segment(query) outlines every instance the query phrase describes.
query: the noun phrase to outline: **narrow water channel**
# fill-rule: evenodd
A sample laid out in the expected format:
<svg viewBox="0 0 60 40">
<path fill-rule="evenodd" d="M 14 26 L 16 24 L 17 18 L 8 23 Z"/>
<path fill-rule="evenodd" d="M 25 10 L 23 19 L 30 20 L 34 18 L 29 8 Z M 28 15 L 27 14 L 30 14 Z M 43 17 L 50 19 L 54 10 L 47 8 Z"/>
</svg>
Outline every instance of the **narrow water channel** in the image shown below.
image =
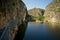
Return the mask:
<svg viewBox="0 0 60 40">
<path fill-rule="evenodd" d="M 42 23 L 30 22 L 29 22 L 25 33 L 24 38 L 23 40 L 60 40 L 60 25 L 55 25 L 57 24 L 53 25 L 55 24 L 48 24 L 44 23 L 46 24 Z"/>
</svg>

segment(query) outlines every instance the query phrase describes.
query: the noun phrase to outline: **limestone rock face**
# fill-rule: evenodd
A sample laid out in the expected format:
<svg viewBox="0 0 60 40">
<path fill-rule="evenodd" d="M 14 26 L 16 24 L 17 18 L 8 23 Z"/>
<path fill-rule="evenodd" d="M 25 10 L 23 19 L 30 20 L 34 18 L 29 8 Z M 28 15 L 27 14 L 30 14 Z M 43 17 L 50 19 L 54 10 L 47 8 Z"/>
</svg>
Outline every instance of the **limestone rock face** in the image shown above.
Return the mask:
<svg viewBox="0 0 60 40">
<path fill-rule="evenodd" d="M 23 20 L 25 20 L 27 10 L 25 4 L 21 1 L 23 0 L 0 0 L 0 29 L 6 28 L 9 23 L 17 18 L 18 18 L 19 24 L 18 22 L 19 26 L 21 24 Z M 17 24 L 16 27 L 12 28 L 9 34 L 9 40 L 13 40 L 17 29 L 19 28 L 17 28 L 18 26 Z M 13 32 L 13 30 L 14 30 L 14 31 Z"/>
<path fill-rule="evenodd" d="M 60 0 L 54 0 L 49 4 L 47 5 L 45 11 L 44 15 L 45 17 L 45 21 L 52 22 L 60 22 Z"/>
<path fill-rule="evenodd" d="M 38 17 L 44 14 L 44 10 L 39 8 L 35 8 L 28 10 L 28 14 L 32 16 Z"/>
</svg>

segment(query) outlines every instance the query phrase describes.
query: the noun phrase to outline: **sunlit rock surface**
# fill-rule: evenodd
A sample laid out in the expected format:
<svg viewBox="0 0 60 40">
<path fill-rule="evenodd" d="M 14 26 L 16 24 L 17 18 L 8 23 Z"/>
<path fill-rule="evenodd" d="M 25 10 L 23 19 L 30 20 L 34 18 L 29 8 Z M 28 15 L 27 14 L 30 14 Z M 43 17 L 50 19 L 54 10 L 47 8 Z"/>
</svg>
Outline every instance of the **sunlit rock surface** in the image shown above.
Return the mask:
<svg viewBox="0 0 60 40">
<path fill-rule="evenodd" d="M 17 18 L 18 18 L 18 22 L 19 22 L 18 25 L 16 25 L 15 27 L 11 29 L 11 32 L 10 30 L 8 37 L 9 35 L 9 40 L 13 40 L 15 36 L 17 29 L 18 31 L 18 26 L 19 25 L 23 23 L 21 22 L 24 22 L 26 17 L 27 10 L 25 4 L 20 0 L 0 0 L 0 30 L 4 28 L 6 28 L 9 23 Z M 24 26 L 26 24 L 25 22 Z"/>
<path fill-rule="evenodd" d="M 60 0 L 52 0 L 52 2 L 46 6 L 45 13 L 44 14 L 45 18 L 45 22 L 60 22 Z"/>
<path fill-rule="evenodd" d="M 28 14 L 32 16 L 38 17 L 44 14 L 44 9 L 38 8 L 33 8 L 29 10 L 28 9 Z"/>
<path fill-rule="evenodd" d="M 40 20 L 44 14 L 44 11 L 46 10 L 39 8 L 33 8 L 29 10 L 28 11 L 28 20 L 31 21 L 37 21 L 35 22 L 40 21 L 42 20 Z"/>
</svg>

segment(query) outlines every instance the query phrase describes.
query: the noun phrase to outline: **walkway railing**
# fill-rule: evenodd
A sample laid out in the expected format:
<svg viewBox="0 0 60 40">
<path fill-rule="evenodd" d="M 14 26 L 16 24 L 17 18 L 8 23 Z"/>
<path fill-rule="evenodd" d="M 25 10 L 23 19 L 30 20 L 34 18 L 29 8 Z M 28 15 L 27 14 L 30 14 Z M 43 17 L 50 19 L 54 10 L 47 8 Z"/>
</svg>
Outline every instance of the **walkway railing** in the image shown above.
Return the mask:
<svg viewBox="0 0 60 40">
<path fill-rule="evenodd" d="M 18 19 L 13 20 L 11 23 L 10 22 L 4 30 L 0 38 L 0 40 L 9 40 L 9 36 L 7 35 L 9 35 L 9 31 L 13 28 L 18 24 Z"/>
</svg>

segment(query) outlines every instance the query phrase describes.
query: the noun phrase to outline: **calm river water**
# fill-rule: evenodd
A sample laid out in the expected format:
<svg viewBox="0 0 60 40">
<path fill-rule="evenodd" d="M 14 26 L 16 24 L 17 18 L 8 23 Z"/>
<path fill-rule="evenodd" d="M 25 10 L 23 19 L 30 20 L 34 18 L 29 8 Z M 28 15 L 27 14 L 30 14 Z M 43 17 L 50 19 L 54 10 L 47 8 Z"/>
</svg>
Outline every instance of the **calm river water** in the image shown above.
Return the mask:
<svg viewBox="0 0 60 40">
<path fill-rule="evenodd" d="M 52 23 L 39 23 L 33 22 L 29 22 L 26 30 L 25 35 L 23 40 L 60 40 L 60 25 Z"/>
</svg>

